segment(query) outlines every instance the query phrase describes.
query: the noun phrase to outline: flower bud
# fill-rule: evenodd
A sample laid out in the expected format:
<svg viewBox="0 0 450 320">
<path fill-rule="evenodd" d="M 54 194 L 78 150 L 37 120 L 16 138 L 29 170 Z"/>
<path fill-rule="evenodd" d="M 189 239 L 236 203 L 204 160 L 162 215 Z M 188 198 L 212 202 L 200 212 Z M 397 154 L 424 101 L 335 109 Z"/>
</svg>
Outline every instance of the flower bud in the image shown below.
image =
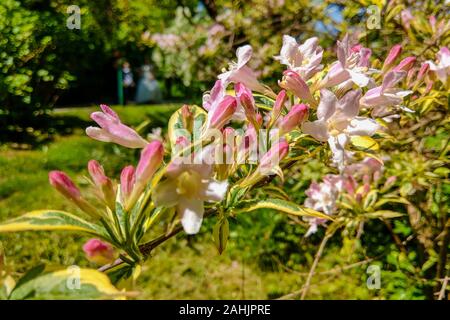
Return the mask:
<svg viewBox="0 0 450 320">
<path fill-rule="evenodd" d="M 209 124 L 208 128 L 213 129 L 211 128 L 219 129 L 223 127 L 231 118 L 235 112 L 237 108 L 237 102 L 235 97 L 229 96 L 225 96 L 214 111 L 209 120 Z"/>
<path fill-rule="evenodd" d="M 384 62 L 383 66 L 383 70 L 386 71 L 391 67 L 394 65 L 395 61 L 400 55 L 402 51 L 402 46 L 398 44 L 396 45 L 394 45 L 389 52 Z"/>
<path fill-rule="evenodd" d="M 279 127 L 280 131 L 280 134 L 284 134 L 289 132 L 293 130 L 307 118 L 308 113 L 308 109 L 307 105 L 303 104 L 297 104 L 299 105 L 294 105 L 287 115 L 283 117 L 283 118 Z"/>
<path fill-rule="evenodd" d="M 52 186 L 64 196 L 75 203 L 79 208 L 93 217 L 96 218 L 99 216 L 97 210 L 82 197 L 80 191 L 69 177 L 64 172 L 60 171 L 51 171 L 49 174 L 49 181 Z"/>
<path fill-rule="evenodd" d="M 105 175 L 103 167 L 95 160 L 90 160 L 88 163 L 88 170 L 93 180 L 95 185 L 101 190 L 105 203 L 111 208 L 109 209 L 115 209 L 115 196 L 116 198 L 114 187 L 112 181 Z"/>
<path fill-rule="evenodd" d="M 120 177 L 120 182 L 121 198 L 122 204 L 125 204 L 127 200 L 130 196 L 132 192 L 135 181 L 135 170 L 133 166 L 130 165 L 123 168 Z"/>
<path fill-rule="evenodd" d="M 287 142 L 282 140 L 273 145 L 269 151 L 261 158 L 259 169 L 264 174 L 268 174 L 274 167 L 278 166 L 280 161 L 286 157 L 289 151 L 289 146 Z"/>
<path fill-rule="evenodd" d="M 49 174 L 49 181 L 52 186 L 63 195 L 67 198 L 74 201 L 82 197 L 80 191 L 69 177 L 64 172 L 60 171 L 51 171 Z"/>
<path fill-rule="evenodd" d="M 273 107 L 271 114 L 270 125 L 273 125 L 276 121 L 280 115 L 285 103 L 287 99 L 287 95 L 285 90 L 281 90 L 278 94 Z"/>
<path fill-rule="evenodd" d="M 430 66 L 428 63 L 424 63 L 422 64 L 417 76 L 417 83 L 420 83 L 429 70 Z"/>
<path fill-rule="evenodd" d="M 280 86 L 285 89 L 291 91 L 298 97 L 305 100 L 311 104 L 316 105 L 316 102 L 311 94 L 308 86 L 302 78 L 295 72 L 291 70 L 287 70 L 282 74 L 284 74 L 283 81 L 280 82 Z"/>
<path fill-rule="evenodd" d="M 95 238 L 87 241 L 83 246 L 83 250 L 85 253 L 88 260 L 96 264 L 101 265 L 112 263 L 116 258 L 116 253 L 114 249 L 110 244 Z"/>
<path fill-rule="evenodd" d="M 140 159 L 136 169 L 136 189 L 142 191 L 142 190 L 162 163 L 164 154 L 164 149 L 162 143 L 159 141 L 154 141 L 150 143 L 142 150 Z"/>
<path fill-rule="evenodd" d="M 236 97 L 240 104 L 243 108 L 248 121 L 254 125 L 255 126 L 257 125 L 256 120 L 256 110 L 255 103 L 251 90 L 247 88 L 241 83 L 236 83 L 235 86 Z"/>
<path fill-rule="evenodd" d="M 411 56 L 402 60 L 393 70 L 394 71 L 409 71 L 413 66 L 416 60 L 416 57 Z"/>
</svg>

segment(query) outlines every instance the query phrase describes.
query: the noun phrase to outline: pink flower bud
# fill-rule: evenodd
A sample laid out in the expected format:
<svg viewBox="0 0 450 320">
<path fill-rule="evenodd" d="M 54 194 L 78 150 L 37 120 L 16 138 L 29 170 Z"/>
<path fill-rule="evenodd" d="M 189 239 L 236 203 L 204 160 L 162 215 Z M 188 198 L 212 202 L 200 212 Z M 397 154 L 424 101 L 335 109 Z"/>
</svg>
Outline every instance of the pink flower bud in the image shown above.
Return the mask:
<svg viewBox="0 0 450 320">
<path fill-rule="evenodd" d="M 413 66 L 416 60 L 416 57 L 411 56 L 402 60 L 393 70 L 394 71 L 409 71 Z"/>
<path fill-rule="evenodd" d="M 315 105 L 316 103 L 310 92 L 308 85 L 305 82 L 297 73 L 291 70 L 287 70 L 283 72 L 283 76 L 284 74 L 283 81 L 279 84 L 284 89 L 292 91 L 296 96 L 309 102 L 310 103 Z"/>
<path fill-rule="evenodd" d="M 225 96 L 214 111 L 209 120 L 209 128 L 213 128 L 218 129 L 222 128 L 231 118 L 235 112 L 237 108 L 237 102 L 235 97 L 229 96 Z"/>
<path fill-rule="evenodd" d="M 67 174 L 61 171 L 51 171 L 49 174 L 49 181 L 52 186 L 63 195 L 67 198 L 74 201 L 82 197 L 80 191 L 73 182 L 67 175 Z"/>
<path fill-rule="evenodd" d="M 136 185 L 140 185 L 141 188 L 147 183 L 162 163 L 164 154 L 164 149 L 162 143 L 156 140 L 150 143 L 142 150 L 140 159 L 136 169 Z"/>
<path fill-rule="evenodd" d="M 85 253 L 88 260 L 99 265 L 102 265 L 110 263 L 114 261 L 116 257 L 116 254 L 114 249 L 110 244 L 105 242 L 98 239 L 89 239 L 83 246 L 83 250 Z"/>
<path fill-rule="evenodd" d="M 275 166 L 279 165 L 279 162 L 286 157 L 289 151 L 289 146 L 287 142 L 282 140 L 277 143 L 275 143 L 267 153 L 263 155 L 260 162 L 260 166 L 261 172 L 266 174 L 272 170 Z"/>
<path fill-rule="evenodd" d="M 417 80 L 415 81 L 419 82 L 422 81 L 422 80 L 429 70 L 430 66 L 428 63 L 424 63 L 422 64 L 417 76 Z"/>
<path fill-rule="evenodd" d="M 100 187 L 101 186 L 106 184 L 109 180 L 109 179 L 105 174 L 103 167 L 100 165 L 98 161 L 94 160 L 90 160 L 88 163 L 88 170 L 95 184 Z"/>
<path fill-rule="evenodd" d="M 97 210 L 85 200 L 82 197 L 80 191 L 69 177 L 64 172 L 60 171 L 51 171 L 49 174 L 49 181 L 52 186 L 64 196 L 75 203 L 79 208 L 93 217 L 97 218 L 98 214 Z"/>
<path fill-rule="evenodd" d="M 287 99 L 287 95 L 285 90 L 281 90 L 278 94 L 273 107 L 271 114 L 271 118 L 270 122 L 271 124 L 275 123 L 278 118 L 280 115 L 285 103 Z"/>
<path fill-rule="evenodd" d="M 133 166 L 129 165 L 129 166 L 124 167 L 121 173 L 120 177 L 120 181 L 121 199 L 122 203 L 125 204 L 127 199 L 129 198 L 132 192 L 135 181 L 135 170 Z"/>
<path fill-rule="evenodd" d="M 392 66 L 395 62 L 395 61 L 400 55 L 402 51 L 402 46 L 398 44 L 392 47 L 384 62 L 383 66 L 383 70 L 386 70 Z"/>
<path fill-rule="evenodd" d="M 111 209 L 115 208 L 115 192 L 113 184 L 111 180 L 105 175 L 103 167 L 95 160 L 90 160 L 88 163 L 88 170 L 95 184 L 102 192 L 103 198 L 106 203 Z"/>
<path fill-rule="evenodd" d="M 248 121 L 255 125 L 256 121 L 255 116 L 256 118 L 256 110 L 255 103 L 251 90 L 247 88 L 241 83 L 236 83 L 235 86 L 236 97 L 240 104 L 243 108 L 247 117 Z"/>
<path fill-rule="evenodd" d="M 287 115 L 283 118 L 279 127 L 280 131 L 280 134 L 284 134 L 289 132 L 293 130 L 307 118 L 308 112 L 308 106 L 304 104 L 297 104 L 299 105 L 294 105 Z"/>
</svg>

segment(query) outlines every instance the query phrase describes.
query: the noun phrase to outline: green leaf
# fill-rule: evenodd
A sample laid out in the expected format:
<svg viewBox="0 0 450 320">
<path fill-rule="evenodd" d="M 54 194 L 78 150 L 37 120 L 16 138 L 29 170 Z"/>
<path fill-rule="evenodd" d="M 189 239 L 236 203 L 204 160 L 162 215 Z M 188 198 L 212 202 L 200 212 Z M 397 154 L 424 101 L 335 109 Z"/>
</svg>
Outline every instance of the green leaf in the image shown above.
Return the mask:
<svg viewBox="0 0 450 320">
<path fill-rule="evenodd" d="M 369 213 L 365 213 L 364 216 L 371 219 L 378 218 L 387 218 L 385 219 L 400 217 L 404 215 L 403 213 L 387 210 L 380 210 L 378 211 L 377 211 Z"/>
<path fill-rule="evenodd" d="M 112 285 L 108 277 L 103 273 L 93 269 L 84 269 L 73 266 L 63 270 L 49 273 L 42 275 L 27 282 L 12 292 L 9 298 L 14 300 L 31 299 L 120 299 L 125 297 L 125 293 L 120 291 Z"/>
<path fill-rule="evenodd" d="M 284 200 L 278 199 L 267 199 L 260 201 L 253 201 L 251 205 L 238 211 L 239 212 L 248 212 L 253 211 L 259 209 L 272 209 L 280 211 L 289 214 L 297 216 L 310 216 L 329 220 L 333 220 L 331 217 L 323 213 L 314 210 L 309 208 L 302 207 L 292 202 Z"/>
<path fill-rule="evenodd" d="M 56 230 L 79 231 L 105 238 L 108 238 L 104 228 L 86 221 L 76 216 L 66 212 L 54 210 L 38 210 L 23 215 L 0 224 L 0 233 L 9 232 L 36 231 L 51 231 Z"/>
<path fill-rule="evenodd" d="M 226 248 L 226 247 L 229 235 L 229 223 L 227 219 L 228 218 L 221 218 L 216 224 L 213 229 L 213 236 L 214 242 L 219 253 L 220 255 Z"/>
</svg>

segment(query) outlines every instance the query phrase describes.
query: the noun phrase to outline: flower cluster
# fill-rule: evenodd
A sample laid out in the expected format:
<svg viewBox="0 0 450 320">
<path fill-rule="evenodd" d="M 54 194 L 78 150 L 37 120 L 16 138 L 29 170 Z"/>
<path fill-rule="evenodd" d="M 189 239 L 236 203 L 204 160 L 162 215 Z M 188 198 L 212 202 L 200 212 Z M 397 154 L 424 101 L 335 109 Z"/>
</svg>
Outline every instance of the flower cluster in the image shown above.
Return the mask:
<svg viewBox="0 0 450 320">
<path fill-rule="evenodd" d="M 50 183 L 66 197 L 91 216 L 115 223 L 126 215 L 125 232 L 117 231 L 117 244 L 133 242 L 135 234 L 143 235 L 135 229 L 142 227 L 149 210 L 175 209 L 186 233 L 193 234 L 199 232 L 206 207 L 215 207 L 221 212 L 238 207 L 236 203 L 253 187 L 274 173 L 283 178 L 282 162 L 290 159 L 289 155 L 299 138 L 311 136 L 321 148 L 329 146 L 331 163 L 339 173 L 327 175 L 321 183 L 313 183 L 307 191 L 306 207 L 326 215 L 321 218 L 305 217 L 311 226 L 307 235 L 317 231 L 317 226 L 326 223 L 325 217 L 335 214 L 340 196 L 345 192 L 358 205 L 370 190 L 370 184 L 382 170 L 380 161 L 370 158 L 359 161 L 367 153 L 359 152 L 355 141 L 361 138 L 375 142 L 371 137 L 383 130 L 380 119 L 385 119 L 405 110 L 402 100 L 414 91 L 401 88 L 414 89 L 421 85 L 430 69 L 444 82 L 449 69 L 447 47 L 440 50 L 437 63 L 427 62 L 416 68 L 416 58 L 411 56 L 398 61 L 402 48 L 397 45 L 391 49 L 380 69 L 374 68 L 370 50 L 357 43 L 352 43 L 348 36 L 337 43 L 337 61 L 327 65 L 322 61 L 323 51 L 317 38 L 307 39 L 303 44 L 285 34 L 280 54 L 274 58 L 287 67 L 279 81 L 279 89 L 274 90 L 260 82 L 256 72 L 248 66 L 253 51 L 250 45 L 236 49 L 237 62 L 232 63 L 218 78 L 211 90 L 203 95 L 202 107 L 185 105 L 173 115 L 169 122 L 169 139 L 172 156 L 168 159 L 160 138 L 147 141 L 134 130 L 121 122 L 119 117 L 109 106 L 101 105 L 102 112 L 95 112 L 90 116 L 100 127 L 87 127 L 86 132 L 91 138 L 105 142 L 112 142 L 128 148 L 142 148 L 141 157 L 136 167 L 129 165 L 122 169 L 119 185 L 107 177 L 101 165 L 95 159 L 89 162 L 88 169 L 97 195 L 107 210 L 102 210 L 89 202 L 65 173 L 50 172 Z M 107 248 L 102 247 L 102 257 L 111 256 Z M 218 25 L 214 33 L 223 31 Z M 87 244 L 87 252 L 93 252 Z"/>
</svg>

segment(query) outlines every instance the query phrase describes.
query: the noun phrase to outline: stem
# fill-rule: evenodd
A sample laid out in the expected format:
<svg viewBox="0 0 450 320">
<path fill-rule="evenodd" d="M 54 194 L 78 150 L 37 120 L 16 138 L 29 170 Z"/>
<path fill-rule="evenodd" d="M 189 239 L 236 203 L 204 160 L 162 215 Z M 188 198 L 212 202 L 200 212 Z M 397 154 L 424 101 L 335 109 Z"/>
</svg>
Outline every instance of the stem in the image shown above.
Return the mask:
<svg viewBox="0 0 450 320">
<path fill-rule="evenodd" d="M 327 242 L 331 236 L 327 234 L 323 239 L 316 254 L 315 258 L 312 265 L 305 283 L 302 289 L 302 293 L 300 299 L 303 300 L 305 299 L 311 280 L 314 274 L 314 273 L 324 249 Z"/>
</svg>

